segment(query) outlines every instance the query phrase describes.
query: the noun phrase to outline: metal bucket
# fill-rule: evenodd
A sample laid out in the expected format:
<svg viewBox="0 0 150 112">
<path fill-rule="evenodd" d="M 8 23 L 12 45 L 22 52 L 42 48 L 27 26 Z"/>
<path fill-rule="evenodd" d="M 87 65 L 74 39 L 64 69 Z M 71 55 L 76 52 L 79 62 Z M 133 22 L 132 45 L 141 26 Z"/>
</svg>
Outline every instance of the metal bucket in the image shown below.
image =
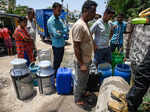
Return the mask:
<svg viewBox="0 0 150 112">
<path fill-rule="evenodd" d="M 17 98 L 21 100 L 24 100 L 29 98 L 33 96 L 34 91 L 33 86 L 32 77 L 28 68 L 25 64 L 26 64 L 26 60 L 22 59 L 16 59 L 14 60 L 10 63 L 14 65 L 14 68 L 10 70 L 10 73 L 13 83 Z"/>
<path fill-rule="evenodd" d="M 54 83 L 54 71 L 50 65 L 51 65 L 50 61 L 41 61 L 39 64 L 40 69 L 37 73 L 38 82 L 39 90 L 40 94 L 49 95 L 55 92 Z"/>
</svg>

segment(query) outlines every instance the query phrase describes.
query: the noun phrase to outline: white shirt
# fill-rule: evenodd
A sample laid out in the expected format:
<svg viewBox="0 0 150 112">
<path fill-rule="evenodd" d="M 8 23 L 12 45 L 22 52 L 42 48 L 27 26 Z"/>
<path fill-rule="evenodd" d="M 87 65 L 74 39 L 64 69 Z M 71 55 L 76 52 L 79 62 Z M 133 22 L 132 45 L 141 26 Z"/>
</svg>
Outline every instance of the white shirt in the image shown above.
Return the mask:
<svg viewBox="0 0 150 112">
<path fill-rule="evenodd" d="M 94 35 L 94 40 L 99 49 L 104 48 L 108 48 L 109 46 L 109 38 L 112 25 L 110 20 L 108 23 L 104 23 L 102 19 L 101 18 L 97 20 L 92 26 L 90 30 L 91 30 L 91 31 Z"/>
<path fill-rule="evenodd" d="M 27 22 L 27 30 L 29 34 L 34 41 L 35 43 L 36 37 L 36 25 L 34 21 L 31 22 L 29 19 Z"/>
</svg>

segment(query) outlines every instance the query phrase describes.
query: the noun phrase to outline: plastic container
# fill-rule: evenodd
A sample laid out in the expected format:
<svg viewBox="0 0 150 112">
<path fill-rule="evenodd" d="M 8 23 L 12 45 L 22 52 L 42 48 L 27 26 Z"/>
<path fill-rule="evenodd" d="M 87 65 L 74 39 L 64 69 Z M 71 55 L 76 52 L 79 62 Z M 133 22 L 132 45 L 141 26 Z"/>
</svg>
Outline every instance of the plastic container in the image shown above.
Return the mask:
<svg viewBox="0 0 150 112">
<path fill-rule="evenodd" d="M 149 22 L 148 19 L 149 18 L 135 18 L 131 20 L 131 23 L 134 24 L 147 24 Z"/>
<path fill-rule="evenodd" d="M 29 67 L 30 72 L 32 73 L 33 83 L 34 86 L 38 86 L 38 80 L 36 76 L 37 72 L 40 68 L 39 66 L 34 64 L 35 63 L 31 63 Z"/>
<path fill-rule="evenodd" d="M 117 64 L 122 64 L 124 61 L 123 62 L 124 58 L 124 54 L 122 53 L 117 53 L 113 52 L 112 55 L 112 65 L 113 69 Z"/>
<path fill-rule="evenodd" d="M 102 64 L 99 64 L 98 67 L 98 72 L 101 73 L 100 79 L 99 80 L 101 84 L 105 78 L 112 76 L 112 66 L 110 64 L 106 63 Z"/>
<path fill-rule="evenodd" d="M 46 60 L 51 61 L 52 61 L 51 58 L 51 54 L 50 49 L 43 49 L 39 51 L 38 54 L 38 58 L 39 62 L 42 61 Z"/>
<path fill-rule="evenodd" d="M 70 94 L 72 92 L 73 88 L 72 72 L 72 69 L 68 68 L 59 68 L 57 72 L 56 79 L 56 89 L 58 94 Z"/>
<path fill-rule="evenodd" d="M 131 73 L 131 69 L 129 65 L 125 64 L 118 64 L 115 68 L 114 72 L 114 76 L 119 76 L 123 78 L 129 83 L 130 83 Z"/>
</svg>

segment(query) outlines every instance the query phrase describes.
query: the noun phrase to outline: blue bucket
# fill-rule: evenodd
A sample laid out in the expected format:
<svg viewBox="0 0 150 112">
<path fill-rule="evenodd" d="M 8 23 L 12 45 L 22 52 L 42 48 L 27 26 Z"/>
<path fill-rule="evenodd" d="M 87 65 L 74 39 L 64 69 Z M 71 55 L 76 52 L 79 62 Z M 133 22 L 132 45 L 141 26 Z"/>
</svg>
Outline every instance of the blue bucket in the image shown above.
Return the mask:
<svg viewBox="0 0 150 112">
<path fill-rule="evenodd" d="M 131 73 L 131 69 L 129 65 L 125 64 L 117 64 L 117 66 L 115 68 L 114 72 L 114 76 L 120 76 L 121 77 L 129 83 L 130 83 Z"/>
<path fill-rule="evenodd" d="M 37 71 L 41 68 L 39 66 L 34 64 L 35 63 L 31 63 L 29 67 L 30 72 L 32 73 L 33 83 L 34 86 L 38 86 L 38 82 L 36 76 Z"/>
</svg>

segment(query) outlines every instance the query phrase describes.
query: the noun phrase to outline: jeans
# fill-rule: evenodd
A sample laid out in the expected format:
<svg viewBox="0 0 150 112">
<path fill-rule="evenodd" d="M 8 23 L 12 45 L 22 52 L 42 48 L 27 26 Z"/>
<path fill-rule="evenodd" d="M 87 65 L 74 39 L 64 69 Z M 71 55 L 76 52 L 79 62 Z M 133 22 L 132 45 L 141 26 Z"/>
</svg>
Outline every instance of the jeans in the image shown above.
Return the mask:
<svg viewBox="0 0 150 112">
<path fill-rule="evenodd" d="M 98 49 L 95 51 L 94 58 L 94 63 L 97 65 L 103 63 L 107 63 L 105 62 L 111 63 L 112 58 L 111 49 L 109 48 L 104 48 L 102 49 Z"/>
<path fill-rule="evenodd" d="M 63 59 L 64 53 L 64 47 L 58 48 L 57 48 L 53 46 L 52 48 L 53 50 L 54 59 L 52 60 L 54 60 L 53 64 L 53 68 L 55 71 L 54 76 L 55 74 L 55 78 L 56 76 L 57 70 L 60 66 Z"/>
</svg>

